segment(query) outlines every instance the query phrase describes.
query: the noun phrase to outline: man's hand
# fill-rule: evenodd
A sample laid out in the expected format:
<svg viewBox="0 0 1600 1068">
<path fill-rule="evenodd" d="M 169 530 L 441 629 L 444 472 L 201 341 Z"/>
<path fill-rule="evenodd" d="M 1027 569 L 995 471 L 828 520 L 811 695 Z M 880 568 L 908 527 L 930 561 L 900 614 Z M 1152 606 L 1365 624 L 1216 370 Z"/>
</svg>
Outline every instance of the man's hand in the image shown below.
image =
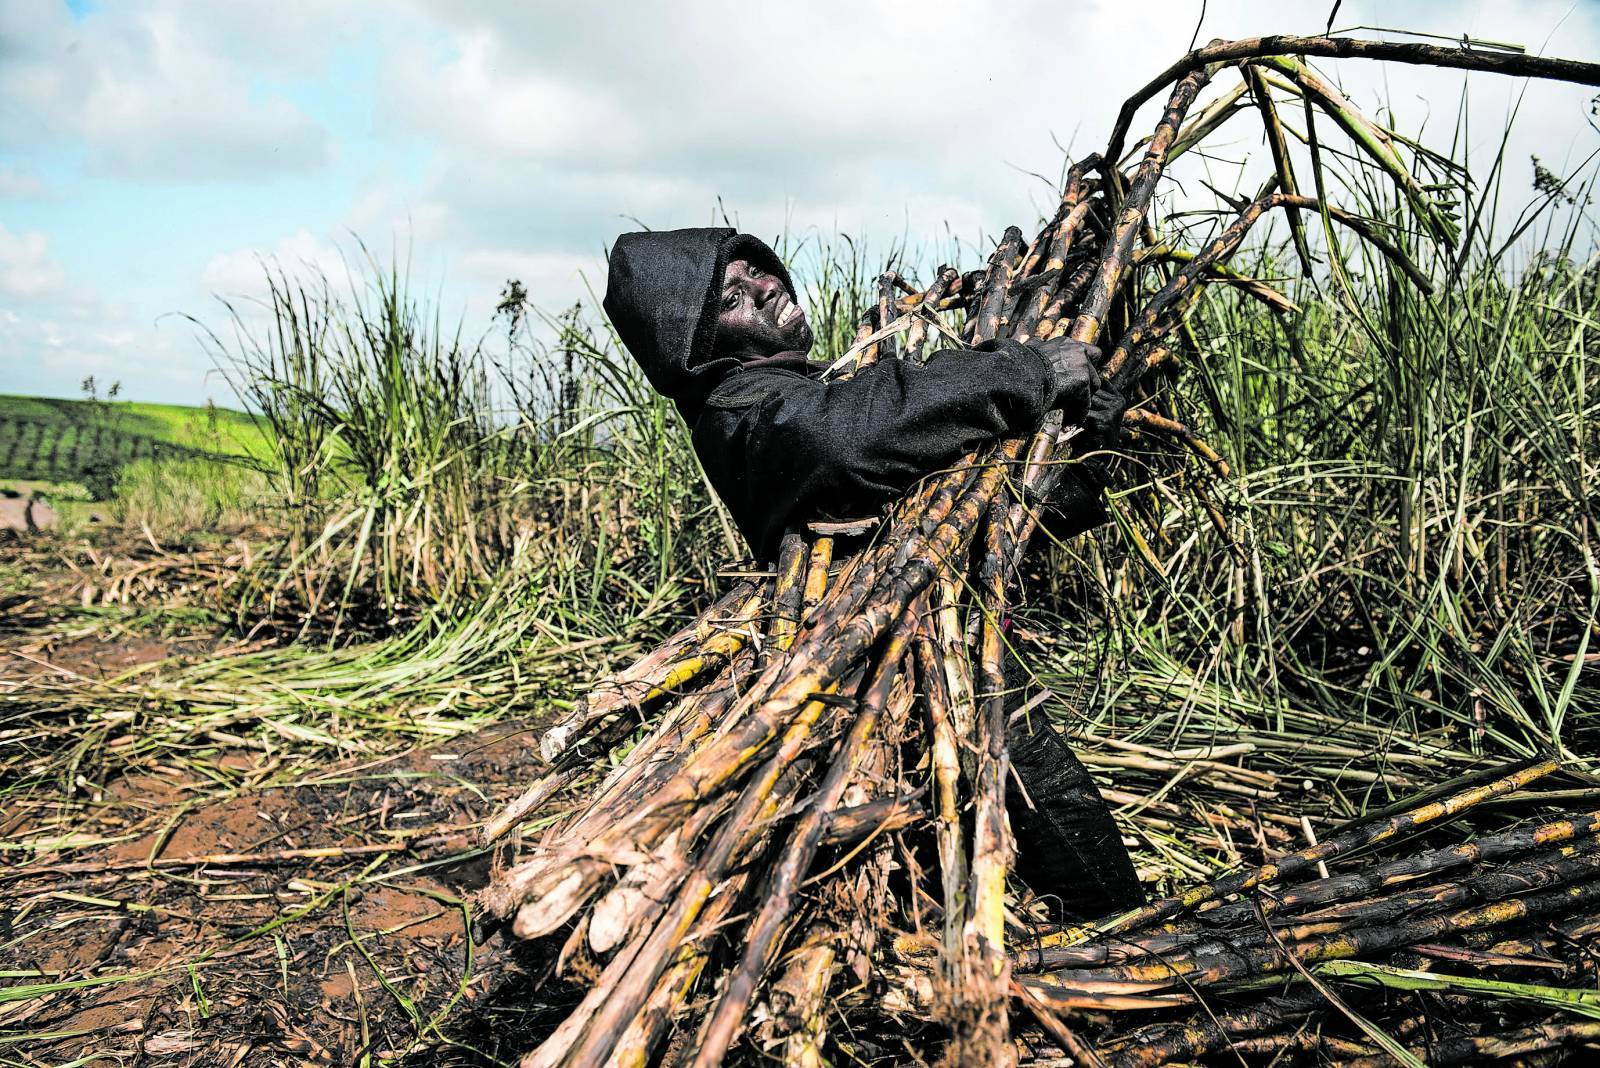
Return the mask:
<svg viewBox="0 0 1600 1068">
<path fill-rule="evenodd" d="M 1085 414 L 1079 423 L 1084 429 L 1084 445 L 1088 451 L 1114 447 L 1121 438 L 1121 426 L 1126 408 L 1126 398 L 1106 381 L 1092 392 Z"/>
<path fill-rule="evenodd" d="M 1101 386 L 1101 377 L 1095 367 L 1102 354 L 1097 347 L 1065 337 L 1030 342 L 1028 347 L 1041 356 L 1052 373 L 1054 396 L 1046 406 L 1047 410 L 1061 409 L 1068 424 L 1081 423 L 1091 404 L 1092 397 Z"/>
</svg>

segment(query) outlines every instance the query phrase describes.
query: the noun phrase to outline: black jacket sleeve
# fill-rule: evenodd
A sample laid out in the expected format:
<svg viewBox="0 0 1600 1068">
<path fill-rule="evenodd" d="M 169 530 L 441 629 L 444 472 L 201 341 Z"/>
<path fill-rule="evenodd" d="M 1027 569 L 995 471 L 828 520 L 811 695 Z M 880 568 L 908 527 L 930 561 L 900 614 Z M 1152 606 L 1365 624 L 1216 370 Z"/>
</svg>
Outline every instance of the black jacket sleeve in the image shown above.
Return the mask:
<svg viewBox="0 0 1600 1068">
<path fill-rule="evenodd" d="M 956 460 L 987 440 L 1033 430 L 1057 392 L 1050 367 L 1034 350 L 1014 341 L 999 341 L 974 350 L 943 350 L 921 365 L 895 360 L 881 362 L 844 381 L 824 382 L 790 371 L 757 369 L 733 375 L 710 394 L 693 430 L 693 443 L 711 481 L 759 558 L 772 559 L 784 529 L 795 521 L 856 518 L 870 514 L 902 494 L 920 478 Z"/>
</svg>

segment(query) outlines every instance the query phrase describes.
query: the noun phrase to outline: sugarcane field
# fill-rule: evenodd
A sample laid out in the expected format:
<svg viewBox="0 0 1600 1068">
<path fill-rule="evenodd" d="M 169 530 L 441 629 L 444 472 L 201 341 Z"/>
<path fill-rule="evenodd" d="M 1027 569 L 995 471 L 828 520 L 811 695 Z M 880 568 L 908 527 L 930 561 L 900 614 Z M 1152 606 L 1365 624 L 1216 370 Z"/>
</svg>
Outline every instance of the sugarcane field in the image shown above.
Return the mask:
<svg viewBox="0 0 1600 1068">
<path fill-rule="evenodd" d="M 0 257 L 0 1064 L 11 1066 L 815 1066 L 1550 1065 L 1600 1062 L 1600 7 L 1478 2 L 816 5 L 271 5 L 1 3 Z"/>
</svg>

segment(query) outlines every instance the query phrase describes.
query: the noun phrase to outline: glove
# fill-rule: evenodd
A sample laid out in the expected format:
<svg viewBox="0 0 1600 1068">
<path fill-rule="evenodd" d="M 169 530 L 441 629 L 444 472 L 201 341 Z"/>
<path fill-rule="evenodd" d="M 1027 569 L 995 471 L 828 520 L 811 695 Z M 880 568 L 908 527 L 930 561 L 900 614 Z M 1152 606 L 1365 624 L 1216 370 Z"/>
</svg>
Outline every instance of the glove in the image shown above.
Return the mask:
<svg viewBox="0 0 1600 1068">
<path fill-rule="evenodd" d="M 1062 409 L 1067 424 L 1081 423 L 1090 406 L 1091 399 L 1102 382 L 1095 365 L 1102 354 L 1097 347 L 1065 337 L 1033 342 L 1029 347 L 1042 358 L 1052 375 L 1053 396 L 1046 405 L 1047 410 Z"/>
<path fill-rule="evenodd" d="M 1120 440 L 1122 420 L 1126 409 L 1126 398 L 1108 382 L 1103 382 L 1092 393 L 1080 424 L 1085 429 L 1083 445 L 1086 450 L 1111 448 Z"/>
</svg>

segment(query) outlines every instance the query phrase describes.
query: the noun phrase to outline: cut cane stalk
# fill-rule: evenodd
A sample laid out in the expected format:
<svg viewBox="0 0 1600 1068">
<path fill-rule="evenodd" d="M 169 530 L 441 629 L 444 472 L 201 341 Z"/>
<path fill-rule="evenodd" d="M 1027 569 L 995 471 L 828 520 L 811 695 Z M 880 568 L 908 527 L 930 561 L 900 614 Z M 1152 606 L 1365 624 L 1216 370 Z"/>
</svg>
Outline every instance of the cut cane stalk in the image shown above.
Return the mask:
<svg viewBox="0 0 1600 1068">
<path fill-rule="evenodd" d="M 783 535 L 779 551 L 772 618 L 767 631 L 768 648 L 763 651 L 763 664 L 776 654 L 787 650 L 799 628 L 809 557 L 809 548 L 800 532 L 792 530 Z"/>
<path fill-rule="evenodd" d="M 936 840 L 940 868 L 944 916 L 941 946 L 946 982 L 955 982 L 955 962 L 959 958 L 961 922 L 965 914 L 968 874 L 960 818 L 960 741 L 964 736 L 955 723 L 947 675 L 936 640 L 925 630 L 917 635 L 914 645 L 914 660 L 930 736 L 931 768 L 935 800 Z"/>
<path fill-rule="evenodd" d="M 1101 981 L 1152 981 L 1143 972 L 1133 978 L 1123 968 L 1159 961 L 1159 966 L 1195 966 L 1207 956 L 1269 945 L 1276 941 L 1309 942 L 1324 939 L 1351 928 L 1391 923 L 1408 916 L 1432 913 L 1469 902 L 1500 901 L 1522 893 L 1600 877 L 1600 861 L 1593 852 L 1580 852 L 1569 846 L 1455 882 L 1412 888 L 1370 899 L 1351 901 L 1312 913 L 1295 915 L 1265 932 L 1258 922 L 1246 927 L 1221 930 L 1210 926 L 1149 934 L 1108 945 L 1021 950 L 1013 955 L 1014 966 L 1021 971 L 1049 970 L 1069 983 Z"/>
<path fill-rule="evenodd" d="M 713 1068 L 721 1063 L 737 1032 L 797 890 L 819 846 L 830 813 L 843 796 L 846 785 L 868 751 L 874 730 L 891 696 L 910 635 L 917 622 L 915 611 L 907 611 L 889 634 L 873 678 L 865 691 L 857 717 L 839 752 L 762 891 L 763 904 L 747 931 L 743 959 L 730 977 L 703 1035 L 693 1068 Z M 909 689 L 901 688 L 908 702 Z"/>
<path fill-rule="evenodd" d="M 1005 784 L 1009 765 L 1006 745 L 1003 655 L 1004 646 L 999 627 L 1005 589 L 1007 501 L 999 495 L 993 500 L 985 522 L 985 547 L 980 572 L 984 603 L 980 650 L 983 686 L 977 737 L 979 747 L 974 789 L 976 798 L 969 898 L 962 931 L 958 981 L 945 995 L 956 1003 L 951 1007 L 953 1039 L 951 1060 L 955 1063 L 1015 1064 L 1016 1056 L 1010 1037 L 1007 1009 L 1011 967 L 1005 952 L 1005 882 L 1013 849 L 1005 808 Z"/>
<path fill-rule="evenodd" d="M 1097 927 L 1104 936 L 1132 931 L 1179 913 L 1192 911 L 1206 902 L 1249 891 L 1265 883 L 1290 878 L 1314 866 L 1363 847 L 1375 845 L 1420 828 L 1455 817 L 1487 799 L 1510 793 L 1558 769 L 1557 761 L 1543 760 L 1515 769 L 1490 782 L 1479 785 L 1378 822 L 1328 836 L 1321 843 L 1246 872 L 1242 872 L 1192 889 L 1175 897 L 1164 898 Z"/>
<path fill-rule="evenodd" d="M 690 682 L 748 640 L 748 624 L 756 618 L 765 595 L 762 586 L 749 580 L 735 586 L 694 622 L 627 669 L 598 684 L 566 720 L 545 732 L 540 741 L 541 756 L 553 763 L 583 732 L 602 720 L 631 707 L 635 709 Z"/>
</svg>

